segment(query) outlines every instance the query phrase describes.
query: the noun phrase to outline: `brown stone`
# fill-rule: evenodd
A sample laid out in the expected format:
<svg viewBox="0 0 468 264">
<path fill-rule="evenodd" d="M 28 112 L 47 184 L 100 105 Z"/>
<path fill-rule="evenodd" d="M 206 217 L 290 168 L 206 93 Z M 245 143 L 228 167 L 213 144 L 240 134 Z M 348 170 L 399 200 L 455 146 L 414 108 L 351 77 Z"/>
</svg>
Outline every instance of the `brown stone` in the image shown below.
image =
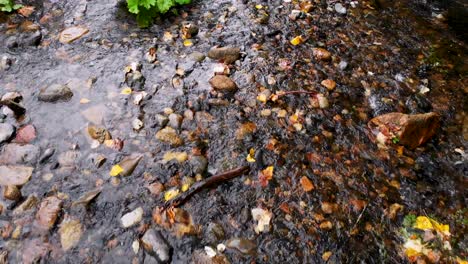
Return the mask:
<svg viewBox="0 0 468 264">
<path fill-rule="evenodd" d="M 90 31 L 86 28 L 81 26 L 74 26 L 64 30 L 60 33 L 59 40 L 60 42 L 65 44 L 70 43 L 81 37 Z"/>
<path fill-rule="evenodd" d="M 325 49 L 321 48 L 313 48 L 312 51 L 313 51 L 313 55 L 316 59 L 324 61 L 327 61 L 331 59 L 331 53 Z"/>
<path fill-rule="evenodd" d="M 4 188 L 3 195 L 5 199 L 16 201 L 20 200 L 22 196 L 21 193 L 21 191 L 16 186 L 12 185 L 8 186 L 5 186 Z"/>
<path fill-rule="evenodd" d="M 213 88 L 217 90 L 230 92 L 235 91 L 237 90 L 237 86 L 229 77 L 222 75 L 216 75 L 209 81 Z"/>
<path fill-rule="evenodd" d="M 212 48 L 208 53 L 208 57 L 214 60 L 220 60 L 227 64 L 230 64 L 234 62 L 239 59 L 240 55 L 240 49 L 238 48 L 227 47 L 224 47 L 220 48 Z"/>
<path fill-rule="evenodd" d="M 53 227 L 58 217 L 58 215 L 62 207 L 62 200 L 55 196 L 51 196 L 46 198 L 41 202 L 39 210 L 36 215 L 36 223 L 41 227 L 45 229 L 49 229 Z"/>
<path fill-rule="evenodd" d="M 413 149 L 423 144 L 432 137 L 440 126 L 440 115 L 431 111 L 430 113 L 409 115 L 400 113 L 390 113 L 376 117 L 369 121 L 368 126 L 371 131 L 371 138 L 380 145 L 388 145 L 392 143 L 398 143 L 407 147 Z"/>
</svg>

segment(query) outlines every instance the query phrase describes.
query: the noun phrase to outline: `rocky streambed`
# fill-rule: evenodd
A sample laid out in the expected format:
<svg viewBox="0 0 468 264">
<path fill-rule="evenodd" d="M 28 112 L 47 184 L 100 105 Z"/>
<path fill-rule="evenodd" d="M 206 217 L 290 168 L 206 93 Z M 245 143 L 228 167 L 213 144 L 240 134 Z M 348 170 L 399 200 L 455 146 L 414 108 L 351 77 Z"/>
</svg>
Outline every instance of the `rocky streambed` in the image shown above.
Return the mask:
<svg viewBox="0 0 468 264">
<path fill-rule="evenodd" d="M 431 9 L 431 13 L 421 12 L 420 5 L 388 1 L 199 1 L 159 18 L 149 29 L 140 29 L 121 1 L 47 1 L 23 1 L 24 8 L 13 14 L 0 13 L 0 184 L 3 190 L 0 199 L 0 263 L 391 263 L 462 263 L 466 258 L 466 189 L 468 133 L 466 70 L 466 44 L 450 26 L 448 9 Z"/>
</svg>

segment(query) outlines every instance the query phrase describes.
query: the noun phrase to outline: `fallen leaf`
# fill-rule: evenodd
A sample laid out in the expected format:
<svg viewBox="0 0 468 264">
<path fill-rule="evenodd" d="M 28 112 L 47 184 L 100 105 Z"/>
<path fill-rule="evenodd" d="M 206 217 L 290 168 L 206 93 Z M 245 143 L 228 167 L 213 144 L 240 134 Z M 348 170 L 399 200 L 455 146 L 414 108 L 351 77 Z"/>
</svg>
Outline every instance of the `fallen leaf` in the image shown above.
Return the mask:
<svg viewBox="0 0 468 264">
<path fill-rule="evenodd" d="M 304 41 L 303 40 L 302 36 L 297 36 L 291 40 L 290 43 L 295 46 L 300 44 Z"/>
<path fill-rule="evenodd" d="M 425 230 L 433 230 L 437 231 L 446 235 L 450 235 L 449 229 L 449 225 L 445 225 L 440 223 L 435 220 L 425 216 L 418 216 L 415 223 L 413 227 L 418 229 Z"/>
<path fill-rule="evenodd" d="M 249 151 L 249 153 L 246 158 L 247 161 L 251 163 L 256 162 L 256 160 L 254 158 L 255 152 L 254 148 L 251 148 Z"/>
<path fill-rule="evenodd" d="M 315 188 L 313 184 L 308 178 L 309 177 L 303 176 L 300 180 L 300 182 L 304 191 L 308 192 L 314 190 L 312 189 L 316 189 Z"/>
<path fill-rule="evenodd" d="M 183 45 L 186 47 L 189 47 L 193 45 L 193 42 L 189 39 L 187 39 L 183 41 Z"/>
<path fill-rule="evenodd" d="M 174 199 L 180 192 L 179 189 L 175 188 L 173 188 L 169 190 L 164 193 L 164 200 L 167 201 Z"/>
<path fill-rule="evenodd" d="M 123 172 L 123 168 L 118 164 L 117 164 L 112 167 L 110 172 L 109 175 L 114 177 L 119 175 L 119 174 Z"/>
<path fill-rule="evenodd" d="M 274 166 L 270 166 L 260 172 L 259 173 L 258 178 L 259 176 L 259 181 L 261 186 L 265 187 L 268 185 L 269 179 L 270 181 L 273 177 Z"/>
<path fill-rule="evenodd" d="M 123 95 L 128 95 L 132 93 L 132 89 L 128 87 L 127 87 L 123 89 L 122 88 L 121 93 Z"/>
</svg>

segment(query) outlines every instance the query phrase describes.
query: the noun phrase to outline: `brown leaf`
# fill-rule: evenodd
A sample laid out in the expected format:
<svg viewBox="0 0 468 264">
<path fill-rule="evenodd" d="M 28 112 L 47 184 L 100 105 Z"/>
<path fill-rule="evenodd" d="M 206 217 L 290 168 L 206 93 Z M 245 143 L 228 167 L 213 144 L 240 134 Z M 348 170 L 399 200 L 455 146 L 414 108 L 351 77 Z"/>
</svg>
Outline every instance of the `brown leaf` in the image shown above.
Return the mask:
<svg viewBox="0 0 468 264">
<path fill-rule="evenodd" d="M 300 182 L 304 191 L 308 192 L 314 190 L 315 188 L 315 187 L 312 182 L 307 178 L 309 177 L 303 176 L 300 180 Z"/>
</svg>

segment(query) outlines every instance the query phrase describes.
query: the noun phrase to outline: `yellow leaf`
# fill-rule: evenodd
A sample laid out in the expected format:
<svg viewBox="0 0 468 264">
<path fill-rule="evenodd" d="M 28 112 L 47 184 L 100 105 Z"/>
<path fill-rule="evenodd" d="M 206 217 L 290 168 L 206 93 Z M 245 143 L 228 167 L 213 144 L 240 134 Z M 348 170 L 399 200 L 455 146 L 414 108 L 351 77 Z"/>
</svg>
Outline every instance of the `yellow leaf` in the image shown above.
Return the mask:
<svg viewBox="0 0 468 264">
<path fill-rule="evenodd" d="M 182 192 L 186 192 L 190 187 L 191 186 L 187 183 L 186 183 L 182 185 L 181 190 Z"/>
<path fill-rule="evenodd" d="M 260 102 L 266 103 L 268 99 L 266 95 L 261 93 L 261 95 L 260 93 L 257 97 L 257 100 L 262 101 Z"/>
<path fill-rule="evenodd" d="M 255 6 L 257 10 L 258 9 L 263 9 L 263 6 L 259 4 Z"/>
<path fill-rule="evenodd" d="M 300 44 L 304 41 L 303 40 L 301 36 L 297 36 L 291 40 L 290 43 L 295 46 Z"/>
<path fill-rule="evenodd" d="M 408 240 L 407 240 L 403 247 L 405 248 L 405 253 L 409 258 L 421 255 L 423 251 L 424 247 L 422 244 L 420 239 L 410 239 Z"/>
<path fill-rule="evenodd" d="M 121 94 L 124 95 L 128 95 L 132 93 L 132 89 L 128 87 L 123 89 L 122 88 Z"/>
<path fill-rule="evenodd" d="M 414 229 L 415 228 L 423 230 L 435 230 L 439 232 L 443 233 L 447 235 L 450 235 L 449 230 L 449 225 L 445 225 L 440 223 L 435 220 L 428 217 L 422 216 L 418 216 L 414 225 Z"/>
<path fill-rule="evenodd" d="M 272 179 L 273 176 L 274 166 L 268 166 L 266 169 L 262 170 L 263 175 L 269 180 Z"/>
<path fill-rule="evenodd" d="M 183 44 L 185 47 L 189 47 L 193 45 L 193 42 L 191 40 L 187 39 L 185 40 L 184 40 Z"/>
<path fill-rule="evenodd" d="M 179 190 L 176 188 L 174 188 L 169 190 L 164 193 L 164 197 L 165 201 L 168 201 L 173 199 L 179 194 Z"/>
<path fill-rule="evenodd" d="M 114 177 L 119 175 L 119 174 L 123 172 L 123 168 L 118 164 L 112 167 L 110 172 L 109 175 Z"/>
<path fill-rule="evenodd" d="M 456 260 L 458 264 L 468 264 L 468 261 L 462 259 L 458 257 L 457 256 Z"/>
<path fill-rule="evenodd" d="M 255 158 L 254 160 L 255 151 L 252 147 L 249 151 L 249 155 L 248 153 L 246 160 L 251 163 L 256 162 Z"/>
</svg>

